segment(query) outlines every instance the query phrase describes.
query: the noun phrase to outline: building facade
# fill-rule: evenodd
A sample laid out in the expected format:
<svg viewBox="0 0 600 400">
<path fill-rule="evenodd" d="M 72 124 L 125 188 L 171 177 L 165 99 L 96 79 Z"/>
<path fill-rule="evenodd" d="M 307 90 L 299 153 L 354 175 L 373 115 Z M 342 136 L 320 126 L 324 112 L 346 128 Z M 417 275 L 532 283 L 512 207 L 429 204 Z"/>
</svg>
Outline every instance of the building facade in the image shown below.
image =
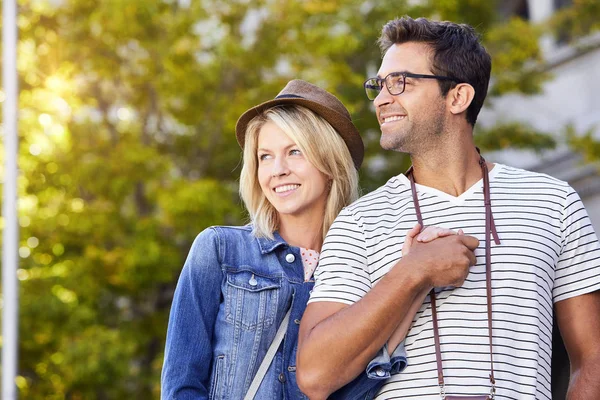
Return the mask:
<svg viewBox="0 0 600 400">
<path fill-rule="evenodd" d="M 599 166 L 595 164 L 584 164 L 582 156 L 570 150 L 565 142 L 564 128 L 570 124 L 578 134 L 594 129 L 596 139 L 600 138 L 600 45 L 600 31 L 571 44 L 548 36 L 540 39 L 545 61 L 545 68 L 553 77 L 544 84 L 542 93 L 533 97 L 514 94 L 491 100 L 482 111 L 478 124 L 489 126 L 497 122 L 516 121 L 524 122 L 542 131 L 554 134 L 558 144 L 557 149 L 539 154 L 529 151 L 505 150 L 488 155 L 489 160 L 548 174 L 570 183 L 582 198 L 597 233 L 600 233 L 600 183 Z M 506 17 L 517 15 L 534 23 L 542 24 L 558 10 L 571 4 L 573 0 L 508 0 L 500 3 L 501 10 Z M 553 344 L 552 376 L 553 398 L 557 400 L 565 399 L 570 369 L 568 357 L 555 322 Z"/>
</svg>

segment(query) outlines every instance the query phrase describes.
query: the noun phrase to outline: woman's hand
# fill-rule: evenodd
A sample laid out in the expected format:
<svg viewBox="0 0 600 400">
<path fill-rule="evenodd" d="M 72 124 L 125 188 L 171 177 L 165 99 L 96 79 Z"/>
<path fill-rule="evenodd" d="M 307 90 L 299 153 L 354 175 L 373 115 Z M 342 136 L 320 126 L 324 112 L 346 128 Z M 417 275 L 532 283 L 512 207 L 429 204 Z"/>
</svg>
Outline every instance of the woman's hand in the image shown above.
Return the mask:
<svg viewBox="0 0 600 400">
<path fill-rule="evenodd" d="M 444 228 L 433 226 L 428 226 L 421 230 L 421 225 L 417 223 L 407 234 L 405 241 L 402 248 L 402 255 L 404 256 L 408 254 L 412 246 L 415 241 L 425 243 L 430 242 L 438 238 L 444 237 L 452 235 L 465 235 L 461 228 L 456 232 L 452 230 Z"/>
<path fill-rule="evenodd" d="M 405 256 L 409 253 L 410 249 L 415 242 L 427 243 L 439 238 L 454 235 L 465 235 L 461 228 L 456 232 L 452 230 L 433 226 L 429 226 L 422 230 L 420 224 L 417 223 L 407 234 L 402 249 L 402 255 Z M 388 350 L 391 355 L 396 348 L 405 338 L 411 326 L 413 319 L 420 308 L 429 291 L 429 289 L 420 294 L 413 302 L 405 317 L 388 340 Z"/>
</svg>

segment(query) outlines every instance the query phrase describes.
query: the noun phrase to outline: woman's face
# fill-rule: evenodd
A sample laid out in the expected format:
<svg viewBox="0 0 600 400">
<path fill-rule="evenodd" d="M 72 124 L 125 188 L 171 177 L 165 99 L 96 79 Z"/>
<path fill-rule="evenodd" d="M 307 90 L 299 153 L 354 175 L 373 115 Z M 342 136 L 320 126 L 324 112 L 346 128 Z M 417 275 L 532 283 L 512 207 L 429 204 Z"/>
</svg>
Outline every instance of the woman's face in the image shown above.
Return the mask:
<svg viewBox="0 0 600 400">
<path fill-rule="evenodd" d="M 268 201 L 275 207 L 282 219 L 286 216 L 323 218 L 326 203 L 329 189 L 329 179 L 308 161 L 300 149 L 278 126 L 271 122 L 266 122 L 259 132 L 257 149 L 258 167 L 258 178 L 260 186 Z"/>
</svg>

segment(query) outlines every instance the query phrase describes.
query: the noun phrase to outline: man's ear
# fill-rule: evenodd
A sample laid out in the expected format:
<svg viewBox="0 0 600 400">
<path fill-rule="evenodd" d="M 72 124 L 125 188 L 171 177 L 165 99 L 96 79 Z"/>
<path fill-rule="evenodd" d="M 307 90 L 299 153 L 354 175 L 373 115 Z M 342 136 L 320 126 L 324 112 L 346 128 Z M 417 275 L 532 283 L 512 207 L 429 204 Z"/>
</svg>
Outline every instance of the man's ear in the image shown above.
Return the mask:
<svg viewBox="0 0 600 400">
<path fill-rule="evenodd" d="M 474 97 L 475 91 L 473 87 L 467 83 L 459 83 L 452 89 L 448 93 L 447 98 L 447 102 L 448 110 L 455 115 L 460 114 L 466 111 L 472 102 Z"/>
</svg>

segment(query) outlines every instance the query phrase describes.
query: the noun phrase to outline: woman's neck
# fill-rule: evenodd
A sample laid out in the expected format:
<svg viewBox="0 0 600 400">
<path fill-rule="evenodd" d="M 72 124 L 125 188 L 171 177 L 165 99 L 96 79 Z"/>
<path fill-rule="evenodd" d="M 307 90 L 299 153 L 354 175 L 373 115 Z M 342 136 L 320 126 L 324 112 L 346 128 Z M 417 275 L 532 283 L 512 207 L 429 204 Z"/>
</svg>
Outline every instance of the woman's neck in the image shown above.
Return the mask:
<svg viewBox="0 0 600 400">
<path fill-rule="evenodd" d="M 314 250 L 320 252 L 323 240 L 322 227 L 323 221 L 322 217 L 318 219 L 304 216 L 300 217 L 286 215 L 280 217 L 279 235 L 291 246 L 300 247 Z"/>
</svg>

